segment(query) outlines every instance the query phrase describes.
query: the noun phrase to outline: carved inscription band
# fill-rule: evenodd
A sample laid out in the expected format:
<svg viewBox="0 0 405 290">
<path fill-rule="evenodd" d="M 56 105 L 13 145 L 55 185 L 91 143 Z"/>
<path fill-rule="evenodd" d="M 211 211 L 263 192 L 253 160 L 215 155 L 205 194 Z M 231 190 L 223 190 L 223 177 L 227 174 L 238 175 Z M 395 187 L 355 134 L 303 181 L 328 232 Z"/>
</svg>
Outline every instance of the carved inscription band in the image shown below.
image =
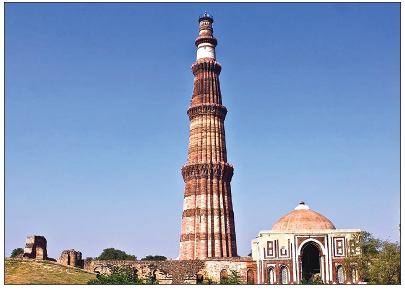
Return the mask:
<svg viewBox="0 0 405 290">
<path fill-rule="evenodd" d="M 219 194 L 217 193 L 214 194 L 213 190 L 209 191 L 211 192 L 205 192 L 189 190 L 187 191 L 185 191 L 184 197 L 195 196 L 203 195 L 208 196 L 210 196 L 212 199 L 214 195 L 217 195 Z M 227 198 L 228 198 L 228 194 L 227 192 L 223 192 L 224 197 Z M 224 183 L 223 181 L 222 184 Z M 230 197 L 230 192 L 229 195 Z"/>
<path fill-rule="evenodd" d="M 190 107 L 187 111 L 190 121 L 196 117 L 202 115 L 209 115 L 218 116 L 222 121 L 224 120 L 227 113 L 227 109 L 224 106 L 216 104 L 204 104 L 196 106 Z"/>
<path fill-rule="evenodd" d="M 188 209 L 183 211 L 183 217 L 193 217 L 197 215 L 198 216 L 211 216 L 212 214 L 215 216 L 223 216 L 225 215 L 225 211 L 223 208 L 219 209 L 213 209 L 209 208 L 209 209 L 191 208 L 193 209 Z M 234 216 L 233 210 L 231 210 L 228 212 L 229 216 L 233 218 Z"/>
<path fill-rule="evenodd" d="M 211 233 L 209 238 L 207 233 L 197 233 L 196 235 L 192 233 L 188 233 L 190 234 L 182 234 L 180 237 L 180 242 L 193 241 L 196 239 L 199 240 L 209 240 L 207 239 L 214 240 L 225 240 L 227 235 L 220 233 L 216 233 L 212 234 Z M 231 241 L 232 240 L 236 240 L 236 235 L 231 233 L 227 236 L 230 236 Z"/>
<path fill-rule="evenodd" d="M 181 168 L 182 172 L 183 178 L 185 182 L 189 180 L 200 178 L 220 179 L 224 181 L 231 181 L 233 174 L 233 170 L 234 172 L 233 166 L 227 163 L 208 163 L 206 164 L 195 164 L 185 165 Z"/>
</svg>

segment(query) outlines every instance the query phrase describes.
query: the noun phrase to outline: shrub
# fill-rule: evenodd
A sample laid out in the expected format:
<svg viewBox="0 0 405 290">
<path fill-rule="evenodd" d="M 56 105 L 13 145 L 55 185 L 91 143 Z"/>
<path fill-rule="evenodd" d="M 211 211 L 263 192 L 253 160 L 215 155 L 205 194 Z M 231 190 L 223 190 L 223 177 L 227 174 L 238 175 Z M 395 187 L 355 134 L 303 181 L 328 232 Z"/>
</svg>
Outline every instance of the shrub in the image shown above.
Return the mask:
<svg viewBox="0 0 405 290">
<path fill-rule="evenodd" d="M 24 253 L 24 250 L 21 248 L 17 248 L 13 250 L 10 257 L 13 258 L 19 255 Z"/>
<path fill-rule="evenodd" d="M 144 284 L 158 284 L 158 280 L 153 282 L 151 279 L 145 279 L 139 278 L 135 275 L 131 269 L 126 266 L 114 266 L 110 275 L 102 274 L 97 274 L 96 279 L 92 279 L 87 282 L 87 284 L 96 285 L 123 285 Z"/>
</svg>

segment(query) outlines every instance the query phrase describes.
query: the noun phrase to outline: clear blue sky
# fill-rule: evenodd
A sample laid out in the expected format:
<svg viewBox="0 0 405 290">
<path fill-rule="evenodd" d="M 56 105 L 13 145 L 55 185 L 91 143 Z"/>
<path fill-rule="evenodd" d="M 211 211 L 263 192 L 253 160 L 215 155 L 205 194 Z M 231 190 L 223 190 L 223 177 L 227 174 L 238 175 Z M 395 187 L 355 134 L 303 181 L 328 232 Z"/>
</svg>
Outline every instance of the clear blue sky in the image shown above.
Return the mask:
<svg viewBox="0 0 405 290">
<path fill-rule="evenodd" d="M 250 251 L 250 242 L 262 230 L 270 229 L 277 220 L 303 201 L 312 209 L 326 216 L 340 229 L 361 228 L 382 239 L 399 240 L 400 206 L 400 4 L 221 4 L 217 3 L 181 4 L 5 4 L 5 255 L 9 255 L 14 248 L 24 247 L 27 235 L 42 235 L 47 238 L 49 257 L 58 258 L 63 250 L 74 248 L 82 252 L 84 257 L 97 257 L 104 248 L 114 247 L 141 258 L 150 255 L 178 256 L 184 188 L 180 167 L 187 162 L 189 123 L 186 111 L 191 101 L 193 78 L 190 68 L 196 58 L 195 40 L 198 35 L 198 16 L 206 11 L 214 16 L 214 36 L 218 39 L 217 60 L 223 66 L 220 77 L 223 102 L 229 111 L 225 121 L 228 159 L 235 169 L 232 185 L 238 254 L 245 257 Z"/>
</svg>

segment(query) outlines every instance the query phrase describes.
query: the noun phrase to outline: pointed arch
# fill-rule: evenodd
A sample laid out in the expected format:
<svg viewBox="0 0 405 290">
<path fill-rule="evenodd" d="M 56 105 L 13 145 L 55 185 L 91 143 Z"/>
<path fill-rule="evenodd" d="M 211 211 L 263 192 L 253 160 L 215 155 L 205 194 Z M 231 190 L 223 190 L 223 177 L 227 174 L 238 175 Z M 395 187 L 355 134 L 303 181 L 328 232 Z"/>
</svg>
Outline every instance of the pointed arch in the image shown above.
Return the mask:
<svg viewBox="0 0 405 290">
<path fill-rule="evenodd" d="M 336 274 L 337 279 L 337 283 L 342 284 L 344 283 L 344 276 L 343 269 L 342 265 L 338 265 L 337 268 L 336 273 L 337 271 L 337 276 Z"/>
<path fill-rule="evenodd" d="M 307 246 L 309 244 L 307 243 L 312 243 L 316 245 L 319 249 L 321 254 L 324 255 L 326 254 L 326 250 L 322 243 L 317 240 L 312 238 L 309 238 L 303 242 L 298 248 L 298 254 L 299 252 L 302 256 L 302 251 L 303 247 Z"/>
<path fill-rule="evenodd" d="M 267 283 L 270 284 L 275 284 L 276 282 L 276 278 L 275 271 L 274 267 L 269 267 L 267 270 Z"/>
<path fill-rule="evenodd" d="M 254 284 L 254 273 L 252 269 L 248 269 L 247 274 L 247 284 Z"/>
</svg>

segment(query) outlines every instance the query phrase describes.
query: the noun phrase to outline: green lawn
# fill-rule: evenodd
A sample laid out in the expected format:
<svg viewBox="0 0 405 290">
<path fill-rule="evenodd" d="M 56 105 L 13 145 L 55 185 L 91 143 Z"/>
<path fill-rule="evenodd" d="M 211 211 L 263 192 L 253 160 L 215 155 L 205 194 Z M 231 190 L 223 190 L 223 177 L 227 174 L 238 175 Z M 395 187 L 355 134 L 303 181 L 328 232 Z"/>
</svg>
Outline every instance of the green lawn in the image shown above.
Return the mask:
<svg viewBox="0 0 405 290">
<path fill-rule="evenodd" d="M 96 275 L 83 271 L 79 269 L 58 264 L 54 262 L 29 260 L 11 259 L 5 259 L 5 284 L 86 284 L 90 279 L 94 279 Z"/>
</svg>

